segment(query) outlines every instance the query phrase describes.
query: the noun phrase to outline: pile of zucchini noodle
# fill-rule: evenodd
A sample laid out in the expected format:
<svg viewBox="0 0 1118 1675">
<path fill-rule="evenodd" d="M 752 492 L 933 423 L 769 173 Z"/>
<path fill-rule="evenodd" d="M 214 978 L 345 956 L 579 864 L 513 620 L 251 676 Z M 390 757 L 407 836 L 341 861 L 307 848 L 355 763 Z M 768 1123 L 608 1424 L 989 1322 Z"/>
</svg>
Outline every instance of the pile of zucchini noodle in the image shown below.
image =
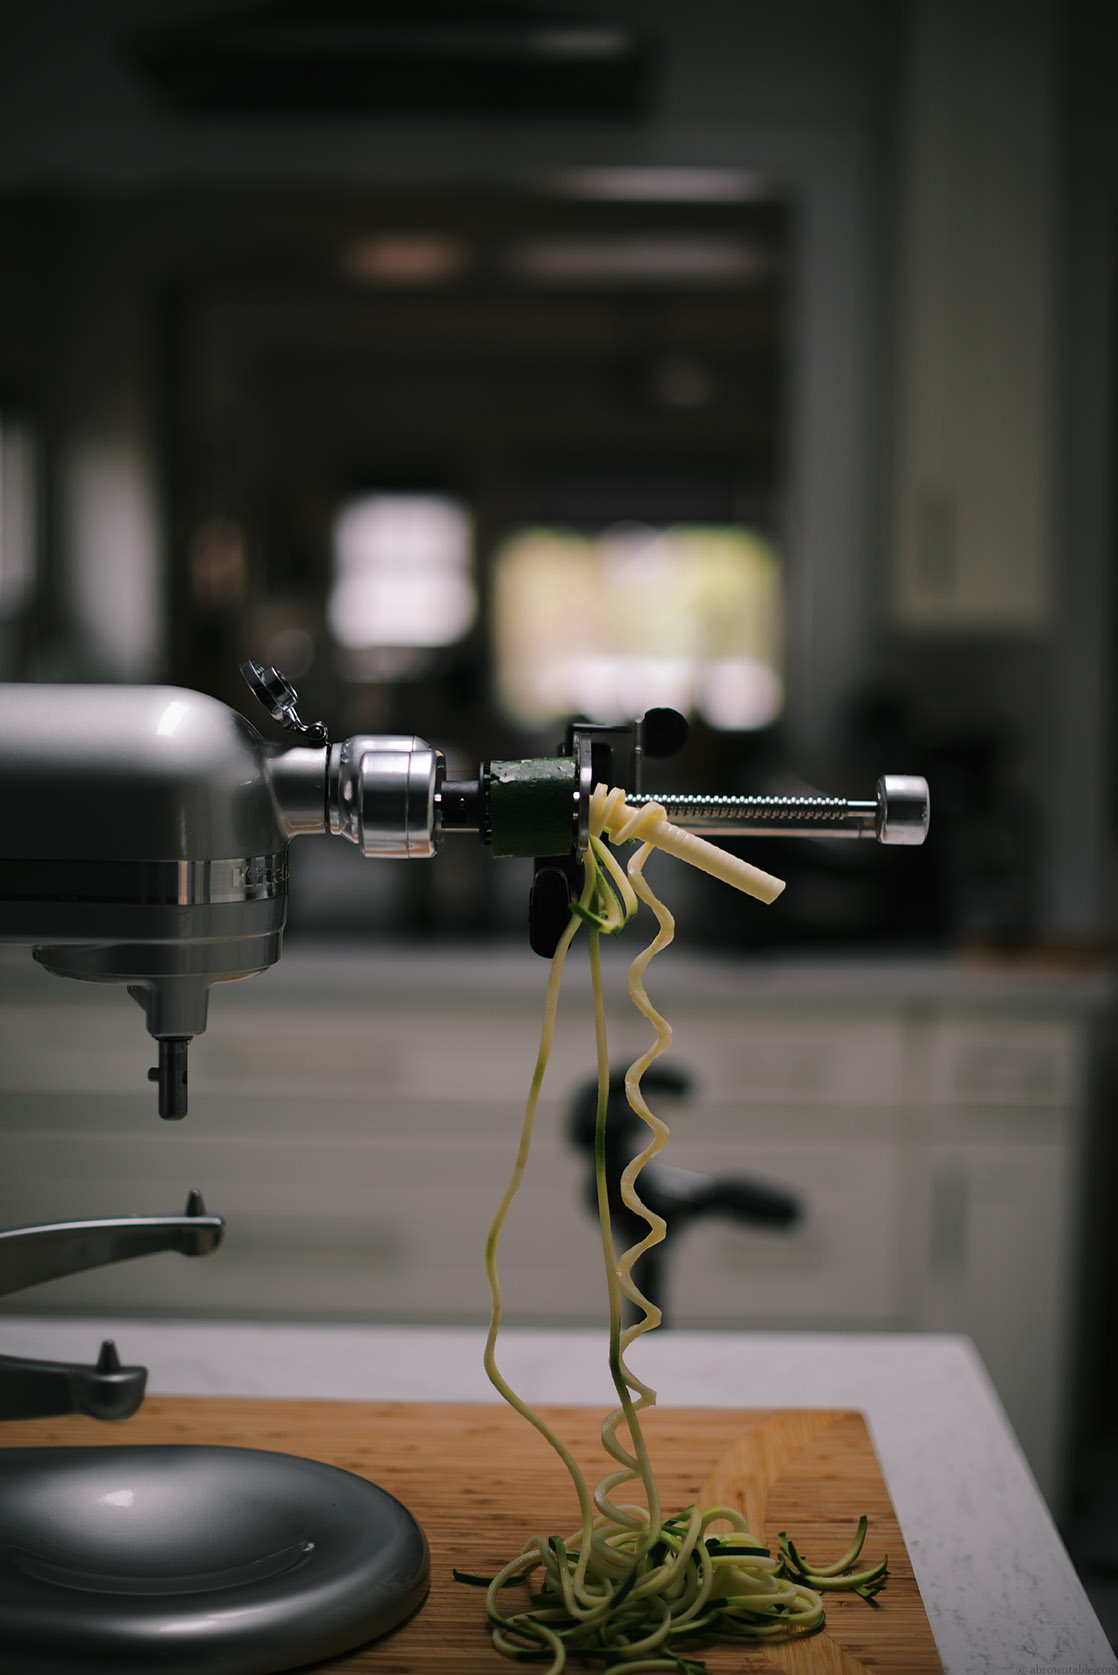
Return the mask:
<svg viewBox="0 0 1118 1675">
<path fill-rule="evenodd" d="M 671 1029 L 648 999 L 642 978 L 649 961 L 674 939 L 674 919 L 643 876 L 653 846 L 667 850 L 766 902 L 782 891 L 781 881 L 669 822 L 660 804 L 626 805 L 624 792 L 598 785 L 592 793 L 585 884 L 553 956 L 545 997 L 543 1026 L 514 1168 L 488 1234 L 484 1261 L 491 1294 L 491 1318 L 484 1360 L 487 1375 L 504 1399 L 543 1435 L 570 1475 L 578 1500 L 580 1527 L 565 1539 L 540 1532 L 492 1578 L 455 1571 L 457 1579 L 486 1586 L 486 1606 L 494 1647 L 515 1662 L 549 1663 L 545 1675 L 559 1675 L 570 1660 L 610 1675 L 656 1672 L 702 1675 L 707 1666 L 679 1649 L 682 1643 L 751 1644 L 819 1631 L 825 1620 L 821 1594 L 837 1590 L 857 1592 L 871 1604 L 886 1578 L 886 1559 L 855 1572 L 867 1529 L 862 1517 L 849 1550 L 833 1563 L 811 1566 L 783 1534 L 775 1554 L 750 1532 L 741 1511 L 729 1506 L 693 1507 L 665 1517 L 638 1415 L 656 1402 L 655 1391 L 632 1372 L 624 1356 L 635 1339 L 659 1324 L 660 1312 L 641 1292 L 632 1275 L 636 1260 L 665 1237 L 665 1222 L 642 1203 L 635 1186 L 641 1170 L 667 1143 L 668 1129 L 640 1093 L 644 1070 L 671 1045 Z M 512 1389 L 496 1365 L 496 1347 L 503 1309 L 496 1263 L 500 1238 L 527 1164 L 538 1101 L 552 1043 L 564 962 L 575 932 L 587 926 L 597 1048 L 598 1092 L 595 1169 L 609 1312 L 609 1367 L 620 1405 L 602 1423 L 602 1446 L 614 1464 L 591 1490 L 572 1454 L 547 1422 Z M 609 1075 L 599 942 L 634 918 L 642 900 L 657 920 L 657 934 L 628 967 L 629 996 L 653 1028 L 653 1042 L 626 1073 L 626 1097 L 650 1130 L 645 1148 L 625 1167 L 621 1182 L 622 1201 L 649 1224 L 646 1236 L 618 1256 L 611 1232 L 605 1165 L 605 1128 Z M 499 1596 L 514 1583 L 531 1588 L 525 1608 L 503 1609 Z M 624 870 L 604 840 L 639 844 Z M 616 1498 L 627 1484 L 643 1485 L 646 1506 Z M 622 1329 L 623 1297 L 641 1312 L 636 1322 Z"/>
</svg>

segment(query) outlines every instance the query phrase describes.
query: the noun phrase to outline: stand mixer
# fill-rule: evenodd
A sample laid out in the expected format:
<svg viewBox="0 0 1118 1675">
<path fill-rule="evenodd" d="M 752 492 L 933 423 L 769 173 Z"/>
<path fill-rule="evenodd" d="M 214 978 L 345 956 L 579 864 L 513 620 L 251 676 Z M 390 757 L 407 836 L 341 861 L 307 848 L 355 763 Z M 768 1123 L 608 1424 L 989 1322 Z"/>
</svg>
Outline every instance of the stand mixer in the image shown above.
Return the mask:
<svg viewBox="0 0 1118 1675">
<path fill-rule="evenodd" d="M 202 694 L 173 687 L 0 686 L 0 941 L 27 944 L 47 971 L 85 981 L 122 984 L 141 1007 L 158 1056 L 150 1075 L 163 1119 L 186 1115 L 188 1043 L 205 1029 L 212 985 L 265 970 L 279 959 L 287 906 L 289 842 L 322 833 L 352 841 L 370 858 L 431 859 L 451 833 L 471 833 L 497 856 L 534 860 L 528 931 L 535 952 L 549 956 L 567 919 L 588 841 L 589 793 L 599 781 L 624 786 L 631 804 L 653 799 L 642 787 L 645 759 L 675 753 L 687 731 L 676 712 L 655 709 L 627 727 L 575 722 L 555 756 L 484 764 L 474 780 L 447 780 L 442 753 L 415 735 L 358 735 L 332 744 L 323 725 L 301 719 L 296 691 L 278 670 L 245 663 L 246 682 L 292 743 L 269 742 L 232 708 Z M 381 1489 L 320 1464 L 251 1450 L 103 1448 L 0 1449 L 0 1635 L 9 1671 L 147 1670 L 173 1650 L 175 1670 L 261 1674 L 336 1655 L 386 1632 L 418 1606 L 427 1588 L 426 1542 L 408 1512 Z M 826 835 L 900 844 L 922 843 L 929 821 L 928 784 L 918 776 L 885 775 L 870 799 L 656 796 L 672 822 L 705 835 Z M 192 1192 L 182 1215 L 68 1223 L 0 1231 L 0 1296 L 54 1277 L 164 1249 L 203 1256 L 219 1246 L 225 1226 Z M 0 1356 L 0 1419 L 77 1413 L 126 1419 L 143 1401 L 145 1369 L 122 1366 L 111 1342 L 88 1367 Z M 138 1508 L 126 1546 L 106 1561 L 98 1506 L 111 1459 Z M 167 1630 L 182 1622 L 181 1645 Z"/>
</svg>

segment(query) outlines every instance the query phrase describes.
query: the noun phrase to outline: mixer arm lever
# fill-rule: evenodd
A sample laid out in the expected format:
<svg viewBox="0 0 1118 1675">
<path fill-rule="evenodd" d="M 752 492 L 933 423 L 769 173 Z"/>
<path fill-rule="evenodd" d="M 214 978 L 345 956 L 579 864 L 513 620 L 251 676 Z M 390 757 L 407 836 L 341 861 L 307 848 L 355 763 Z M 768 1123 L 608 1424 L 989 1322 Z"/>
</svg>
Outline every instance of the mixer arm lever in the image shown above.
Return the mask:
<svg viewBox="0 0 1118 1675">
<path fill-rule="evenodd" d="M 101 1420 L 121 1420 L 131 1417 L 142 1404 L 146 1386 L 147 1369 L 140 1366 L 122 1366 L 112 1339 L 103 1341 L 96 1363 L 91 1365 L 0 1355 L 0 1420 L 53 1417 L 74 1413 Z"/>
<path fill-rule="evenodd" d="M 74 1273 L 164 1251 L 175 1251 L 188 1256 L 203 1256 L 217 1248 L 223 1238 L 225 1225 L 222 1217 L 207 1215 L 201 1193 L 192 1189 L 182 1216 L 128 1217 L 80 1221 L 17 1228 L 0 1231 L 0 1297 Z"/>
<path fill-rule="evenodd" d="M 43 1282 L 101 1266 L 162 1251 L 176 1251 L 189 1256 L 207 1255 L 221 1243 L 225 1227 L 223 1218 L 207 1215 L 200 1191 L 190 1191 L 183 1216 L 129 1217 L 40 1225 L 0 1231 L 0 1295 L 6 1295 Z M 77 1413 L 101 1420 L 123 1420 L 136 1412 L 144 1399 L 147 1371 L 143 1366 L 122 1366 L 113 1341 L 105 1340 L 95 1364 L 88 1365 L 0 1355 L 0 1419 L 38 1418 Z"/>
</svg>

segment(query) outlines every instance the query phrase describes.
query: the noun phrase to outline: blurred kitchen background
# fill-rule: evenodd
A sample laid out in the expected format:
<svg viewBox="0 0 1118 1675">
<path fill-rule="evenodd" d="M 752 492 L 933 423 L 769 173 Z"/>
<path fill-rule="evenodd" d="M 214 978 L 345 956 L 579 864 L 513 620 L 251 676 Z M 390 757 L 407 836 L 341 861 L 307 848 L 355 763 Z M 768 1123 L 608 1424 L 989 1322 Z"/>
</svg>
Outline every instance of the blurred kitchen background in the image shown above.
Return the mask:
<svg viewBox="0 0 1118 1675">
<path fill-rule="evenodd" d="M 1049 1499 L 1093 1575 L 1118 1566 L 1098 1461 L 1118 1452 L 1112 1053 L 1115 840 L 1114 523 L 1118 133 L 1102 0 L 439 0 L 41 0 L 0 7 L 0 679 L 177 683 L 218 695 L 270 731 L 237 673 L 246 656 L 281 666 L 332 733 L 414 730 L 445 750 L 453 778 L 491 757 L 551 754 L 571 714 L 616 721 L 670 703 L 692 720 L 687 751 L 647 775 L 650 788 L 871 794 L 880 772 L 925 773 L 932 787 L 932 840 L 921 850 L 790 840 L 747 849 L 790 885 L 772 912 L 672 874 L 683 962 L 666 979 L 694 1089 L 683 1161 L 714 1174 L 798 1182 L 802 1221 L 787 1232 L 722 1219 L 688 1229 L 669 1283 L 678 1324 L 958 1330 L 975 1335 Z M 9 949 L 2 966 L 4 1222 L 161 1210 L 193 1183 L 231 1220 L 227 1247 L 211 1266 L 159 1261 L 38 1289 L 7 1305 L 28 1312 L 477 1320 L 486 1300 L 453 1269 L 508 1161 L 508 1128 L 530 1058 L 536 964 L 524 949 L 526 873 L 460 838 L 432 864 L 367 863 L 344 843 L 295 844 L 288 953 L 274 973 L 218 994 L 194 1056 L 192 1116 L 169 1136 L 151 1110 L 141 1018 L 123 995 L 58 982 Z M 588 1067 L 574 1036 L 553 1100 L 538 1224 L 581 1214 L 582 1164 L 563 1127 Z M 514 1319 L 595 1319 L 592 1258 L 560 1294 L 526 1255 L 509 1289 Z"/>
</svg>

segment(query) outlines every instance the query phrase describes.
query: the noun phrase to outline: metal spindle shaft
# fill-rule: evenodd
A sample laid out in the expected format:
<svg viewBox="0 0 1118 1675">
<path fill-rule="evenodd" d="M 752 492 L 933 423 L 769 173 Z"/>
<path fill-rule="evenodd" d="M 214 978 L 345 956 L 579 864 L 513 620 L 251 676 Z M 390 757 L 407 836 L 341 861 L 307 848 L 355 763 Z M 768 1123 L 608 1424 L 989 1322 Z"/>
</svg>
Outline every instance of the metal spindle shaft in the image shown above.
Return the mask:
<svg viewBox="0 0 1118 1675">
<path fill-rule="evenodd" d="M 802 835 L 814 831 L 827 836 L 875 837 L 876 803 L 821 796 L 785 797 L 634 793 L 625 799 L 635 807 L 654 801 L 662 805 L 669 819 L 679 826 L 705 835 L 744 836 Z"/>
<path fill-rule="evenodd" d="M 870 838 L 883 843 L 922 844 L 928 828 L 929 792 L 926 781 L 918 776 L 885 775 L 878 783 L 874 800 L 855 800 L 824 796 L 716 796 L 645 793 L 629 793 L 626 800 L 635 807 L 654 801 L 662 805 L 670 822 L 704 835 L 739 836 L 812 836 Z"/>
</svg>

